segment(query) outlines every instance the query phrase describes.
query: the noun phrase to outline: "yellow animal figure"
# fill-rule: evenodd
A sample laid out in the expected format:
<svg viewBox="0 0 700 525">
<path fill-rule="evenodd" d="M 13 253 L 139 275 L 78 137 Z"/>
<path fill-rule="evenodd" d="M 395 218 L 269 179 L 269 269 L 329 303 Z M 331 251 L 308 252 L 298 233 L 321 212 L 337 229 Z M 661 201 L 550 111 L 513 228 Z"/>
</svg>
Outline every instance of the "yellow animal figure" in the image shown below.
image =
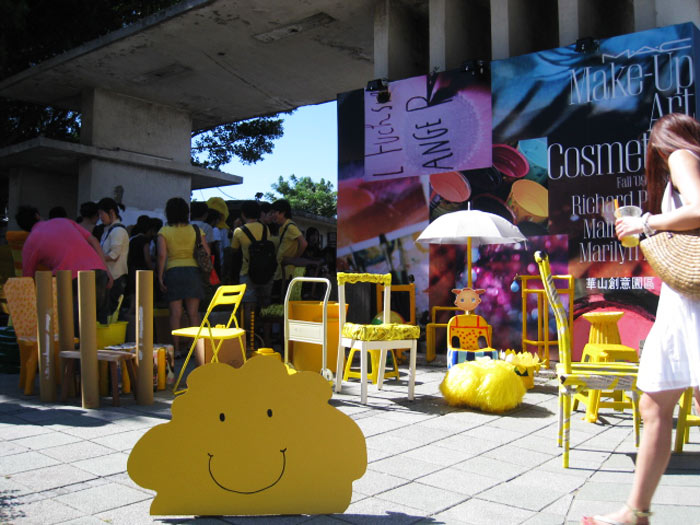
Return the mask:
<svg viewBox="0 0 700 525">
<path fill-rule="evenodd" d="M 366 469 L 367 459 L 365 439 L 360 429 L 352 419 L 329 404 L 331 389 L 321 375 L 313 372 L 302 372 L 290 375 L 284 365 L 275 359 L 255 357 L 238 369 L 222 363 L 210 363 L 196 369 L 188 376 L 188 391 L 173 401 L 171 421 L 152 428 L 135 445 L 129 457 L 127 466 L 130 477 L 139 485 L 157 492 L 150 510 L 152 515 L 245 515 L 342 513 L 351 502 L 352 481 L 361 477 Z"/>
<path fill-rule="evenodd" d="M 453 289 L 452 293 L 456 294 L 455 303 L 454 301 L 455 306 L 467 313 L 471 312 L 480 304 L 481 300 L 479 296 L 486 292 L 484 289 L 461 288 L 463 289 Z"/>
</svg>

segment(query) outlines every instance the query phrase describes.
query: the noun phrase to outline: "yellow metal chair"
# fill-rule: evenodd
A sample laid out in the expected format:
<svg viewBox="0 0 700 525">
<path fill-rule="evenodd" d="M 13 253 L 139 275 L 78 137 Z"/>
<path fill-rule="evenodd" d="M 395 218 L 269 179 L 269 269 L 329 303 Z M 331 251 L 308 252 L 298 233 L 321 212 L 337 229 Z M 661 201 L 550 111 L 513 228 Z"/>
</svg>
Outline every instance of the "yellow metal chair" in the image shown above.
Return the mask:
<svg viewBox="0 0 700 525">
<path fill-rule="evenodd" d="M 431 312 L 431 322 L 426 324 L 426 361 L 431 362 L 436 358 L 435 338 L 435 332 L 437 328 L 447 328 L 448 324 L 447 322 L 442 323 L 437 321 L 438 312 L 442 312 L 446 311 L 453 312 L 457 312 L 461 311 L 458 306 L 433 306 Z"/>
<path fill-rule="evenodd" d="M 559 345 L 559 355 L 560 361 L 556 366 L 559 388 L 559 421 L 558 444 L 563 447 L 563 468 L 569 468 L 570 424 L 572 408 L 572 398 L 576 395 L 592 390 L 619 391 L 630 391 L 632 400 L 635 437 L 635 446 L 639 445 L 639 426 L 640 420 L 638 404 L 639 394 L 636 384 L 638 365 L 634 363 L 571 363 L 572 336 L 567 319 L 567 315 L 553 279 L 547 254 L 537 251 L 534 258 L 538 265 L 545 292 L 555 315 Z"/>
<path fill-rule="evenodd" d="M 409 369 L 408 400 L 413 400 L 414 396 L 417 341 L 420 334 L 420 328 L 412 325 L 390 323 L 391 274 L 372 274 L 364 273 L 356 274 L 339 272 L 337 276 L 338 282 L 339 310 L 339 338 L 338 359 L 335 392 L 341 393 L 343 375 L 339 372 L 344 369 L 345 348 L 358 349 L 361 353 L 360 357 L 361 365 L 361 402 L 365 405 L 367 401 L 368 365 L 368 356 L 371 350 L 376 349 L 380 351 L 377 384 L 377 388 L 381 389 L 383 381 L 387 350 L 395 349 L 410 348 Z M 383 323 L 378 325 L 346 323 L 346 312 L 345 285 L 362 282 L 384 285 L 383 316 Z"/>
<path fill-rule="evenodd" d="M 199 326 L 183 328 L 171 331 L 173 336 L 187 337 L 194 338 L 173 389 L 175 395 L 185 392 L 186 389 L 177 390 L 185 370 L 199 339 L 206 339 L 210 342 L 212 350 L 212 357 L 211 362 L 218 362 L 218 352 L 224 340 L 235 339 L 239 340 L 242 356 L 245 363 L 245 344 L 244 340 L 245 330 L 239 327 L 236 315 L 246 289 L 246 285 L 223 285 L 218 287 Z M 216 306 L 226 306 L 233 309 L 226 325 L 220 325 L 212 326 L 208 318 Z"/>
<path fill-rule="evenodd" d="M 693 426 L 700 426 L 700 414 L 696 415 L 691 415 L 691 408 L 693 401 L 693 387 L 687 389 L 681 397 L 677 422 L 674 451 L 680 454 L 683 450 L 683 445 L 689 442 L 689 429 Z"/>
</svg>

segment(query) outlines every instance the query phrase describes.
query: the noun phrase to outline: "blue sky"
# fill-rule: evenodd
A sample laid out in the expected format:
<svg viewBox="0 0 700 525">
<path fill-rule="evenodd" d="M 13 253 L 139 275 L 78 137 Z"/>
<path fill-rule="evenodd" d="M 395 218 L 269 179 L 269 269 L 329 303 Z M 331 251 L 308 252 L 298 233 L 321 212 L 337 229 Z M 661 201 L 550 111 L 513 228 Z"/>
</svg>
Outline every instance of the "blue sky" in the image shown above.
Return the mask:
<svg viewBox="0 0 700 525">
<path fill-rule="evenodd" d="M 205 200 L 213 196 L 217 196 L 227 199 L 253 199 L 256 192 L 264 192 L 271 191 L 271 184 L 277 181 L 280 175 L 287 179 L 292 173 L 298 177 L 309 176 L 315 181 L 330 180 L 337 191 L 337 125 L 336 102 L 332 101 L 327 103 L 299 108 L 293 114 L 284 116 L 284 136 L 276 141 L 273 151 L 256 164 L 244 165 L 236 160 L 222 167 L 222 171 L 243 177 L 243 184 L 193 191 L 192 196 L 193 200 Z"/>
</svg>

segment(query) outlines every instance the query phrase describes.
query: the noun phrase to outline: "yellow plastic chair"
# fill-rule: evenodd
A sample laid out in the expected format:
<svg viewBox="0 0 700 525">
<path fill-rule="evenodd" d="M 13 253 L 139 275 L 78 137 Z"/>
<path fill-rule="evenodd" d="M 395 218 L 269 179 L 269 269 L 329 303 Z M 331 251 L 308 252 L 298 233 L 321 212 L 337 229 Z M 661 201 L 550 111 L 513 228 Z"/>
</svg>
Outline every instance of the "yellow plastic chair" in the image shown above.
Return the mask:
<svg viewBox="0 0 700 525">
<path fill-rule="evenodd" d="M 691 415 L 691 408 L 693 401 L 693 389 L 692 387 L 685 390 L 680 400 L 676 429 L 674 452 L 679 453 L 683 452 L 683 445 L 689 442 L 689 429 L 693 426 L 700 426 L 700 415 Z"/>
<path fill-rule="evenodd" d="M 409 369 L 408 400 L 414 399 L 417 340 L 420 334 L 420 328 L 412 325 L 390 323 L 391 274 L 347 273 L 340 272 L 337 274 L 339 303 L 339 340 L 338 357 L 335 392 L 340 393 L 342 388 L 342 375 L 339 371 L 344 370 L 345 348 L 358 349 L 361 353 L 361 402 L 365 405 L 367 401 L 368 365 L 368 356 L 372 348 L 380 351 L 377 385 L 379 391 L 382 387 L 387 350 L 395 349 L 410 348 Z M 383 318 L 383 323 L 378 325 L 346 323 L 346 312 L 345 285 L 361 282 L 384 285 Z"/>
<path fill-rule="evenodd" d="M 635 437 L 635 446 L 639 445 L 639 392 L 636 385 L 638 365 L 634 363 L 572 363 L 571 358 L 572 340 L 566 313 L 553 279 L 547 254 L 537 251 L 534 258 L 538 265 L 545 292 L 555 316 L 559 345 L 559 355 L 560 361 L 556 366 L 559 388 L 559 418 L 558 443 L 563 449 L 563 468 L 569 468 L 570 432 L 570 424 L 572 409 L 572 398 L 576 395 L 592 390 L 607 391 L 629 391 L 632 400 Z"/>
<path fill-rule="evenodd" d="M 185 392 L 187 388 L 178 390 L 182 377 L 198 341 L 206 338 L 210 342 L 212 350 L 212 357 L 211 362 L 218 362 L 218 352 L 224 340 L 238 338 L 244 363 L 246 358 L 244 349 L 245 345 L 244 340 L 245 330 L 239 327 L 236 315 L 246 289 L 246 284 L 240 285 L 223 285 L 218 287 L 209 305 L 200 325 L 195 327 L 180 328 L 171 332 L 173 336 L 187 337 L 194 338 L 173 389 L 175 395 Z M 218 306 L 228 306 L 232 311 L 226 325 L 220 325 L 212 326 L 209 321 L 209 317 L 213 309 Z"/>
<path fill-rule="evenodd" d="M 38 367 L 37 319 L 36 300 L 36 291 L 34 281 L 31 277 L 14 277 L 8 279 L 3 288 L 7 299 L 8 309 L 13 320 L 13 324 L 20 351 L 20 368 L 19 387 L 24 390 L 24 395 L 32 395 L 34 391 L 34 383 Z M 53 327 L 56 377 L 61 378 L 61 370 L 59 358 L 56 292 L 56 285 L 54 280 L 54 293 L 52 323 Z"/>
<path fill-rule="evenodd" d="M 447 364 L 448 368 L 464 361 L 472 361 L 481 357 L 499 358 L 498 350 L 492 349 L 492 327 L 481 316 L 474 314 L 462 314 L 451 317 L 447 325 Z M 479 348 L 479 337 L 485 338 L 486 347 Z"/>
</svg>

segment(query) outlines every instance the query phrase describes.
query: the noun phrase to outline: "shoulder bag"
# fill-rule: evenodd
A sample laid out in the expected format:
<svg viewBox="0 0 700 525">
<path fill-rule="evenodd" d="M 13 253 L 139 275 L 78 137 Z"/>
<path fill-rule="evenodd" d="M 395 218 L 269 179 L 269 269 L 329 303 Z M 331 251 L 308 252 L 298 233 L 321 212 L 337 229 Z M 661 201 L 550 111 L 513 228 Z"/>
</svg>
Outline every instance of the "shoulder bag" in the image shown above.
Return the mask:
<svg viewBox="0 0 700 525">
<path fill-rule="evenodd" d="M 192 224 L 193 228 L 195 229 L 196 237 L 193 254 L 193 256 L 203 274 L 209 276 L 213 269 L 213 264 L 210 255 L 206 251 L 202 243 L 200 231 L 197 225 Z"/>
<path fill-rule="evenodd" d="M 647 237 L 639 243 L 646 259 L 656 274 L 670 287 L 679 293 L 695 300 L 700 300 L 700 229 L 685 231 L 661 231 Z"/>
</svg>

